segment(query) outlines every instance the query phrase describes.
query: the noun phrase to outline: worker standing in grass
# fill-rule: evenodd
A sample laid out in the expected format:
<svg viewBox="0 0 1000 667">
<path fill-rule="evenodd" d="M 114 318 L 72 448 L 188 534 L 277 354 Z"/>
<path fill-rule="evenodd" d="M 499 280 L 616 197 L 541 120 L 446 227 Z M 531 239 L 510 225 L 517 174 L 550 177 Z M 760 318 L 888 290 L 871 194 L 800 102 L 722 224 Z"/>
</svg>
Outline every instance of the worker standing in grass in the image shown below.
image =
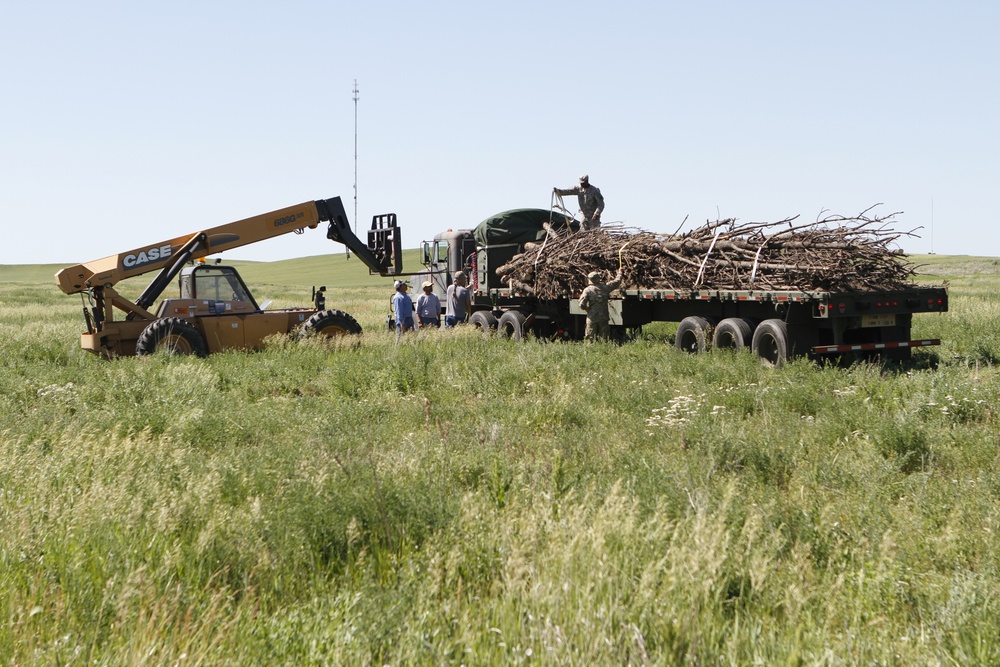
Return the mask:
<svg viewBox="0 0 1000 667">
<path fill-rule="evenodd" d="M 440 326 L 440 300 L 433 292 L 433 282 L 427 281 L 422 284 L 423 293 L 417 298 L 417 308 L 418 324 L 421 328 L 432 327 L 436 328 Z"/>
<path fill-rule="evenodd" d="M 392 298 L 393 313 L 395 318 L 397 334 L 400 335 L 413 329 L 414 325 L 413 313 L 414 311 L 412 299 L 408 294 L 408 286 L 405 280 L 397 280 L 395 283 L 395 293 Z"/>
<path fill-rule="evenodd" d="M 582 291 L 579 301 L 579 306 L 586 314 L 585 340 L 592 342 L 609 339 L 610 327 L 609 299 L 611 292 L 619 288 L 622 282 L 622 277 L 620 269 L 615 278 L 611 282 L 603 283 L 599 272 L 595 271 L 588 275 L 588 286 Z"/>
<path fill-rule="evenodd" d="M 446 295 L 446 315 L 445 324 L 446 328 L 451 328 L 461 322 L 465 322 L 468 318 L 471 302 L 471 294 L 467 288 L 467 277 L 463 271 L 457 271 L 454 275 L 453 283 L 448 287 Z"/>
<path fill-rule="evenodd" d="M 585 174 L 580 177 L 578 185 L 567 189 L 553 188 L 554 192 L 560 196 L 577 195 L 580 210 L 584 217 L 581 227 L 583 230 L 596 229 L 600 228 L 601 222 L 601 215 L 605 206 L 604 199 L 599 189 L 589 183 L 589 176 Z"/>
</svg>

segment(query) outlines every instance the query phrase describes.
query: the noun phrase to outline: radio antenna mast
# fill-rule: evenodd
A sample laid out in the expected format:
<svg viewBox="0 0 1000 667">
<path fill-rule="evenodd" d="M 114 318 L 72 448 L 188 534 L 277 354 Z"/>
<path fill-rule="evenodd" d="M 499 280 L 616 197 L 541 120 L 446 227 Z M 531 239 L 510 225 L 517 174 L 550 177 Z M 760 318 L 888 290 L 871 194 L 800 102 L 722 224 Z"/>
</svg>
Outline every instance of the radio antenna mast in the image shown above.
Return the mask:
<svg viewBox="0 0 1000 667">
<path fill-rule="evenodd" d="M 357 214 L 358 194 L 357 167 L 358 149 L 358 131 L 357 112 L 359 96 L 359 92 L 357 80 L 355 78 L 353 90 L 354 112 L 354 233 L 357 234 L 357 226 L 358 218 Z"/>
</svg>

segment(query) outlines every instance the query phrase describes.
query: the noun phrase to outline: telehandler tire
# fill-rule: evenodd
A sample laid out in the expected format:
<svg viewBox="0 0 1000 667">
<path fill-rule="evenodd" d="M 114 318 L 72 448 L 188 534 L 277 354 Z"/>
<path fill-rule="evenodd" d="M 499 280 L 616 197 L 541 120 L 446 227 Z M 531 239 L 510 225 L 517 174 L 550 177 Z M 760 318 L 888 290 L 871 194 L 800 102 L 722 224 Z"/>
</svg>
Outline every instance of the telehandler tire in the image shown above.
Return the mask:
<svg viewBox="0 0 1000 667">
<path fill-rule="evenodd" d="M 362 333 L 362 328 L 352 316 L 340 310 L 325 310 L 316 313 L 307 320 L 303 327 L 303 334 L 309 335 L 338 336 Z"/>
<path fill-rule="evenodd" d="M 183 319 L 175 317 L 169 317 L 157 320 L 148 325 L 142 332 L 136 342 L 136 354 L 140 356 L 149 355 L 159 351 L 165 351 L 170 354 L 183 355 L 207 356 L 208 350 L 204 337 L 194 325 Z"/>
</svg>

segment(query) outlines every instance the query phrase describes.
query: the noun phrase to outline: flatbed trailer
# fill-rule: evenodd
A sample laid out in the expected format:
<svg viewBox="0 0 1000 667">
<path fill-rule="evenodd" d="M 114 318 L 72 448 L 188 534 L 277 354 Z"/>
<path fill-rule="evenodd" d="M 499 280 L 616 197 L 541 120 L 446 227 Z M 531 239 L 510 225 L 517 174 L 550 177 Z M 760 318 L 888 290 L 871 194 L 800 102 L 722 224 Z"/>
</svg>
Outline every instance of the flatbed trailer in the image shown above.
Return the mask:
<svg viewBox="0 0 1000 667">
<path fill-rule="evenodd" d="M 941 344 L 939 339 L 911 339 L 912 316 L 919 313 L 938 313 L 948 311 L 948 296 L 945 287 L 915 287 L 889 291 L 863 292 L 624 289 L 613 293 L 608 305 L 613 335 L 622 339 L 641 330 L 643 326 L 655 322 L 678 322 L 675 346 L 687 352 L 703 352 L 711 348 L 752 348 L 762 360 L 776 366 L 793 357 L 859 353 L 901 360 L 909 358 L 911 349 Z M 472 322 L 478 326 L 495 326 L 502 334 L 519 339 L 530 333 L 540 338 L 581 339 L 585 328 L 585 314 L 578 306 L 579 294 L 545 298 L 529 297 L 508 289 L 475 289 Z"/>
</svg>

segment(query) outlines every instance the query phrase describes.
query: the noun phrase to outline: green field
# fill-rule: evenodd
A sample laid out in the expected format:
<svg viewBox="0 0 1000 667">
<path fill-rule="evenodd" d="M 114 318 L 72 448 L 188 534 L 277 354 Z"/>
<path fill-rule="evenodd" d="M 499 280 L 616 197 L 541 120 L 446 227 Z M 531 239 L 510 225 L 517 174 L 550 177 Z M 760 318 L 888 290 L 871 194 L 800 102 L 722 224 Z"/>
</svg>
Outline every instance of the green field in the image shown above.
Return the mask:
<svg viewBox="0 0 1000 667">
<path fill-rule="evenodd" d="M 0 601 L 0 662 L 12 665 L 645 665 L 853 665 L 1000 664 L 1000 374 L 1000 259 L 919 255 L 920 283 L 950 285 L 950 313 L 914 317 L 914 338 L 941 338 L 942 346 L 918 350 L 906 366 L 822 366 L 803 360 L 768 370 L 747 354 L 686 355 L 673 349 L 670 325 L 655 325 L 627 345 L 546 344 L 483 338 L 468 329 L 412 335 L 399 341 L 384 328 L 392 281 L 369 276 L 360 262 L 333 255 L 283 262 L 238 264 L 256 295 L 279 306 L 308 305 L 311 285 L 329 286 L 328 306 L 347 310 L 366 328 L 361 337 L 330 342 L 275 340 L 261 353 L 224 353 L 204 359 L 162 356 L 104 361 L 79 350 L 80 298 L 62 295 L 51 278 L 58 266 L 0 266 Z"/>
</svg>

